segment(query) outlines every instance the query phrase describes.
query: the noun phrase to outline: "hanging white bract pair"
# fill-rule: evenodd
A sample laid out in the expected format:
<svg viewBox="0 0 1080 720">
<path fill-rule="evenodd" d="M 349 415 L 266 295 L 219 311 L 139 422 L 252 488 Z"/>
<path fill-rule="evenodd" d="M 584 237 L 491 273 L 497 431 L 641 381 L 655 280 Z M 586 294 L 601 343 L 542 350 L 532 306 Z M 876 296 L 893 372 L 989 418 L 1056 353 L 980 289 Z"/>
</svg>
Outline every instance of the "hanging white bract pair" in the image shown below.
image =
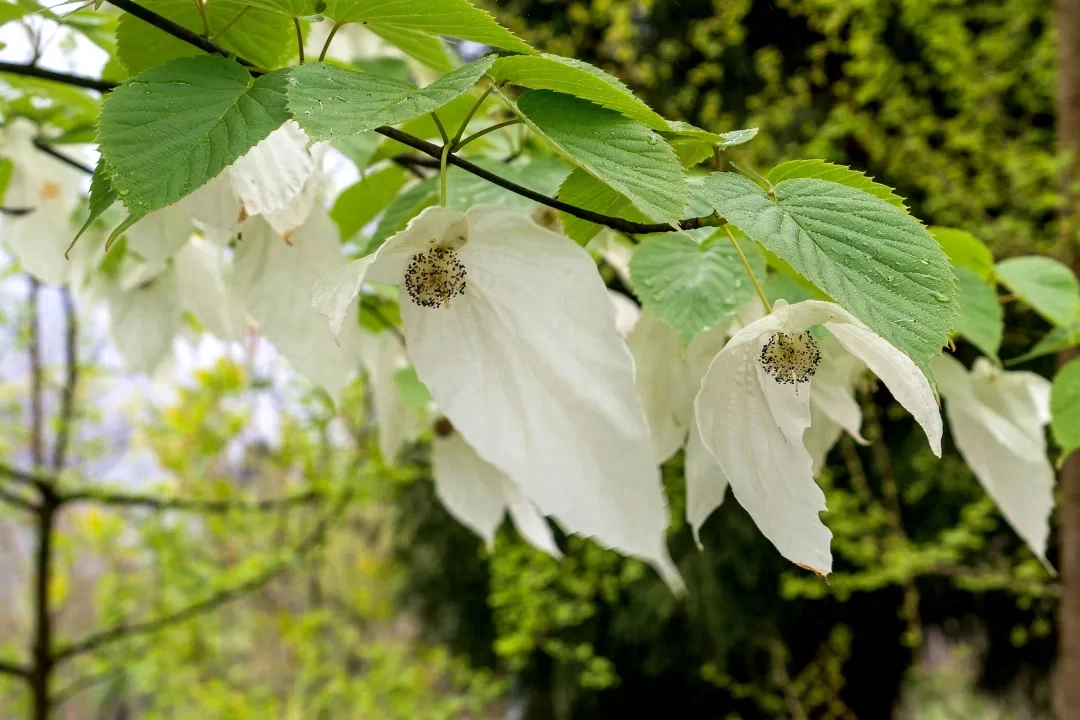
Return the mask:
<svg viewBox="0 0 1080 720">
<path fill-rule="evenodd" d="M 428 208 L 376 252 L 322 278 L 314 289 L 314 304 L 328 316 L 335 332 L 343 332 L 354 323 L 358 293 L 363 282 L 397 284 L 409 359 L 437 405 L 463 439 L 437 438 L 435 457 L 441 495 L 455 513 L 488 537 L 507 508 L 525 537 L 549 553 L 557 551 L 539 515 L 552 517 L 568 532 L 592 536 L 605 545 L 650 562 L 673 589 L 683 586 L 666 548 L 665 533 L 669 520 L 644 410 L 635 389 L 633 360 L 615 325 L 615 312 L 591 256 L 574 242 L 502 207 L 479 205 L 464 214 L 442 207 Z"/>
</svg>

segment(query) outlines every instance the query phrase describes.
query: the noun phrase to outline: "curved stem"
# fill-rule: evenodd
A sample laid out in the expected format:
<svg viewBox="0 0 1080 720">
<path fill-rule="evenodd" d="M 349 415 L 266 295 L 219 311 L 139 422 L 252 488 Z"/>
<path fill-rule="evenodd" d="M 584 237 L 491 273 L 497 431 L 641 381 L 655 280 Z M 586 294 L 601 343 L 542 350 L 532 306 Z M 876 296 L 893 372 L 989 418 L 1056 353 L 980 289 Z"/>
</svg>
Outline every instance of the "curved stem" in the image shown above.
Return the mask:
<svg viewBox="0 0 1080 720">
<path fill-rule="evenodd" d="M 451 144 L 456 151 L 459 141 L 467 128 L 469 123 L 475 115 L 483 103 L 492 92 L 495 86 L 493 84 L 488 86 L 467 113 L 460 125 L 453 139 Z"/>
<path fill-rule="evenodd" d="M 249 5 L 243 8 L 219 30 L 211 35 L 210 34 L 210 39 L 214 39 L 222 36 L 245 14 L 253 7 Z"/>
<path fill-rule="evenodd" d="M 483 129 L 463 139 L 456 141 L 453 147 L 455 152 L 472 142 L 487 134 L 512 125 L 520 124 L 523 122 L 518 118 L 514 118 L 509 120 L 504 121 Z"/>
<path fill-rule="evenodd" d="M 318 59 L 321 63 L 323 61 L 329 49 L 331 43 L 341 25 L 339 24 L 335 24 L 328 35 L 319 55 Z"/>
<path fill-rule="evenodd" d="M 209 38 L 211 35 L 211 31 L 205 7 L 202 0 L 193 0 L 196 7 L 202 23 L 204 32 L 202 33 Z"/>
<path fill-rule="evenodd" d="M 439 132 L 441 138 L 444 146 L 452 144 L 445 129 L 437 113 L 433 112 L 430 115 Z"/>
<path fill-rule="evenodd" d="M 772 308 L 747 259 L 739 244 L 731 231 L 729 226 L 725 224 L 724 230 L 733 246 L 736 250 L 753 284 L 758 295 L 767 311 L 771 314 Z"/>
<path fill-rule="evenodd" d="M 302 64 L 305 62 L 304 51 L 304 42 L 301 25 L 298 17 L 292 17 L 295 29 L 297 40 L 299 63 Z"/>
<path fill-rule="evenodd" d="M 451 150 L 451 146 L 448 141 L 443 147 L 440 159 L 440 205 L 446 207 L 447 187 L 447 160 Z"/>
</svg>

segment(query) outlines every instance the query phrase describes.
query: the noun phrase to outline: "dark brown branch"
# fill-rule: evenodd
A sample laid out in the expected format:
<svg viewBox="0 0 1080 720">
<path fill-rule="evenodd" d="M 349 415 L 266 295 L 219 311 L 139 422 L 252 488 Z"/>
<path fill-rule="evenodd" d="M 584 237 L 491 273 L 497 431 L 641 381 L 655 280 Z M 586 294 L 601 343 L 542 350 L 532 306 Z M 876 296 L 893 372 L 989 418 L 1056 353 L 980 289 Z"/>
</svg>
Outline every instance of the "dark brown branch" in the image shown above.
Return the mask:
<svg viewBox="0 0 1080 720">
<path fill-rule="evenodd" d="M 34 559 L 32 607 L 34 611 L 33 645 L 32 650 L 34 661 L 28 677 L 30 684 L 33 720 L 50 720 L 50 685 L 55 662 L 52 650 L 53 624 L 51 593 L 54 532 L 57 506 L 51 489 L 46 487 L 41 489 L 41 504 L 38 509 L 37 542 Z"/>
<path fill-rule="evenodd" d="M 110 81 L 58 72 L 46 69 L 30 64 L 21 64 L 5 62 L 0 62 L 0 73 L 8 73 L 52 81 L 104 93 L 116 87 L 116 83 Z"/>
<path fill-rule="evenodd" d="M 109 3 L 178 39 L 187 43 L 207 53 L 229 57 L 233 57 L 242 64 L 251 67 L 255 65 L 202 36 L 130 0 L 108 0 Z"/>
<path fill-rule="evenodd" d="M 41 151 L 72 167 L 85 173 L 92 175 L 95 170 L 73 159 L 58 151 L 47 143 L 43 139 L 39 138 L 34 141 L 35 147 Z"/>
<path fill-rule="evenodd" d="M 501 177 L 454 154 L 450 154 L 447 159 L 448 164 L 455 165 L 496 185 L 541 204 L 591 222 L 630 234 L 644 234 L 669 232 L 674 229 L 671 225 L 663 223 L 642 223 L 606 215 L 578 207 L 535 191 Z M 399 142 L 438 160 L 442 155 L 442 147 L 426 141 L 394 128 L 386 126 L 375 128 L 376 132 Z M 721 225 L 724 221 L 716 215 L 711 215 L 680 220 L 677 226 L 683 230 L 688 230 Z"/>
<path fill-rule="evenodd" d="M 629 234 L 643 234 L 671 232 L 677 228 L 665 223 L 641 223 L 584 209 L 548 196 L 508 180 L 452 153 L 447 158 L 448 163 L 459 167 L 498 186 L 541 204 L 585 220 Z M 219 45 L 130 0 L 108 0 L 111 4 L 135 16 L 175 37 L 211 54 L 234 57 L 237 61 L 250 67 L 252 63 L 234 55 Z M 383 126 L 375 128 L 375 132 L 395 140 L 438 160 L 442 155 L 442 147 L 392 127 Z M 725 220 L 714 214 L 689 218 L 678 221 L 678 229 L 689 230 L 705 227 L 722 225 Z M 61 74 L 56 74 L 55 80 L 65 81 Z M 260 75 L 260 71 L 252 69 L 252 75 Z"/>
<path fill-rule="evenodd" d="M 101 492 L 90 490 L 85 490 L 62 494 L 59 498 L 60 503 L 90 502 L 102 505 L 122 507 L 138 507 L 161 511 L 171 510 L 217 514 L 232 512 L 267 512 L 295 506 L 311 504 L 323 498 L 322 494 L 311 491 L 281 498 L 267 499 L 252 502 L 203 500 L 180 498 L 168 498 L 149 495 Z"/>
<path fill-rule="evenodd" d="M 276 563 L 265 571 L 247 581 L 212 595 L 183 609 L 152 620 L 117 626 L 89 636 L 80 641 L 62 648 L 52 656 L 52 660 L 58 664 L 78 655 L 93 651 L 108 644 L 137 636 L 155 632 L 213 610 L 242 596 L 260 589 L 291 566 L 294 561 L 308 554 L 320 544 L 332 521 L 340 515 L 351 501 L 352 493 L 347 491 L 340 499 L 336 506 L 318 521 L 315 527 L 294 550 L 291 556 Z"/>
<path fill-rule="evenodd" d="M 75 409 L 75 399 L 79 378 L 78 355 L 78 318 L 72 294 L 65 286 L 61 291 L 62 302 L 66 326 L 65 354 L 66 376 L 62 392 L 60 412 L 51 466 L 54 472 L 58 472 L 64 468 Z"/>
<path fill-rule="evenodd" d="M 25 678 L 29 678 L 29 672 L 27 669 L 20 666 L 2 661 L 0 661 L 0 674 Z"/>
</svg>

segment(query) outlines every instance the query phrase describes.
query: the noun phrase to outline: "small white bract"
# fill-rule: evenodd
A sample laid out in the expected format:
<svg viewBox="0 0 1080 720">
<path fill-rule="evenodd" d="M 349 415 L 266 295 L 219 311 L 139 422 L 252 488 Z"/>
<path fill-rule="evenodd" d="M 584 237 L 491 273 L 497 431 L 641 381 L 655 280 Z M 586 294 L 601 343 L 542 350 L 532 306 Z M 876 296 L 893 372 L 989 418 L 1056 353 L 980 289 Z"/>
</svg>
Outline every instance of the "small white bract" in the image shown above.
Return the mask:
<svg viewBox="0 0 1080 720">
<path fill-rule="evenodd" d="M 1054 470 L 1047 457 L 1044 426 L 1050 421 L 1050 381 L 1031 372 L 1004 372 L 983 358 L 977 359 L 970 373 L 954 358 L 944 355 L 934 359 L 933 367 L 945 405 L 951 433 L 963 458 L 1014 529 L 1044 563 L 1049 527 L 1049 517 L 1053 508 Z"/>
<path fill-rule="evenodd" d="M 313 305 L 328 316 L 335 333 L 352 317 L 361 285 L 367 281 L 399 285 L 399 304 L 411 362 L 437 405 L 480 458 L 504 474 L 542 514 L 552 516 L 566 531 L 592 536 L 605 545 L 650 562 L 672 588 L 682 589 L 682 581 L 668 553 L 665 540 L 668 513 L 641 400 L 635 391 L 633 359 L 615 327 L 615 312 L 592 258 L 577 244 L 504 207 L 479 204 L 464 214 L 440 206 L 426 209 L 373 254 L 322 276 L 313 289 Z"/>
<path fill-rule="evenodd" d="M 81 200 L 81 175 L 78 171 L 39 150 L 33 143 L 38 133 L 35 124 L 25 118 L 13 117 L 6 125 L 0 145 L 0 152 L 13 161 L 13 169 L 3 203 L 6 207 L 26 212 L 3 220 L 3 237 L 11 251 L 19 259 L 23 269 L 45 283 L 63 284 L 68 278 L 71 265 L 63 253 L 76 233 L 70 222 L 71 213 Z"/>
<path fill-rule="evenodd" d="M 935 396 L 926 377 L 906 356 L 837 304 L 810 300 L 793 305 L 778 301 L 772 313 L 746 326 L 717 354 L 704 378 L 694 404 L 702 445 L 713 455 L 741 505 L 785 558 L 823 575 L 831 570 L 830 534 L 817 515 L 826 508 L 824 495 L 813 479 L 813 460 L 804 443 L 804 435 L 811 422 L 811 393 L 799 390 L 799 382 L 820 360 L 819 352 L 804 340 L 790 341 L 815 326 L 824 326 L 845 350 L 865 362 L 923 427 L 935 453 L 940 456 L 941 420 Z M 696 527 L 715 509 L 723 495 L 722 488 L 695 488 L 695 493 L 688 487 L 687 515 Z M 779 337 L 792 346 L 763 354 L 770 342 Z"/>
</svg>

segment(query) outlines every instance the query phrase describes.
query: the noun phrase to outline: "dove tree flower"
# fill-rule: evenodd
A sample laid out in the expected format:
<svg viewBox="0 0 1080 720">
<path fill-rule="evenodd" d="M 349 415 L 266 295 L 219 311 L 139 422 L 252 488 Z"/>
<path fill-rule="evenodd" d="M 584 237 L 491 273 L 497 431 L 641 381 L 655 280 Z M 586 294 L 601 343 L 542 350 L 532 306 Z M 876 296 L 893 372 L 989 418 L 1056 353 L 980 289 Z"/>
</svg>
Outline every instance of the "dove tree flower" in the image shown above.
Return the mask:
<svg viewBox="0 0 1080 720">
<path fill-rule="evenodd" d="M 1044 563 L 1049 529 L 1049 519 L 1053 506 L 1054 470 L 1047 456 L 1045 427 L 1050 421 L 1050 381 L 1031 372 L 1004 372 L 983 358 L 978 358 L 969 373 L 960 362 L 947 354 L 934 359 L 933 368 L 943 398 L 950 431 L 962 457 L 1017 533 Z"/>
<path fill-rule="evenodd" d="M 544 515 L 552 516 L 565 530 L 595 537 L 599 542 L 650 562 L 673 588 L 683 587 L 665 544 L 668 515 L 642 403 L 635 392 L 633 359 L 616 329 L 614 308 L 590 256 L 570 239 L 539 226 L 526 217 L 500 206 L 476 205 L 465 214 L 442 207 L 428 208 L 374 253 L 322 277 L 313 289 L 313 304 L 330 318 L 330 326 L 338 333 L 355 310 L 357 295 L 365 281 L 397 285 L 409 358 L 438 406 L 480 458 L 504 473 Z"/>
<path fill-rule="evenodd" d="M 714 456 L 741 505 L 784 557 L 821 575 L 831 571 L 830 533 L 818 516 L 826 507 L 824 494 L 813 480 L 812 458 L 804 443 L 804 435 L 811 422 L 811 384 L 822 362 L 822 354 L 809 329 L 824 326 L 844 349 L 867 364 L 922 427 L 935 454 L 940 456 L 942 425 L 936 399 L 927 378 L 909 358 L 837 304 L 811 300 L 792 305 L 779 300 L 771 313 L 738 331 L 714 359 L 703 380 L 694 405 L 702 445 Z M 688 496 L 688 516 L 705 517 L 718 505 L 723 492 L 699 492 L 692 507 Z"/>
</svg>

